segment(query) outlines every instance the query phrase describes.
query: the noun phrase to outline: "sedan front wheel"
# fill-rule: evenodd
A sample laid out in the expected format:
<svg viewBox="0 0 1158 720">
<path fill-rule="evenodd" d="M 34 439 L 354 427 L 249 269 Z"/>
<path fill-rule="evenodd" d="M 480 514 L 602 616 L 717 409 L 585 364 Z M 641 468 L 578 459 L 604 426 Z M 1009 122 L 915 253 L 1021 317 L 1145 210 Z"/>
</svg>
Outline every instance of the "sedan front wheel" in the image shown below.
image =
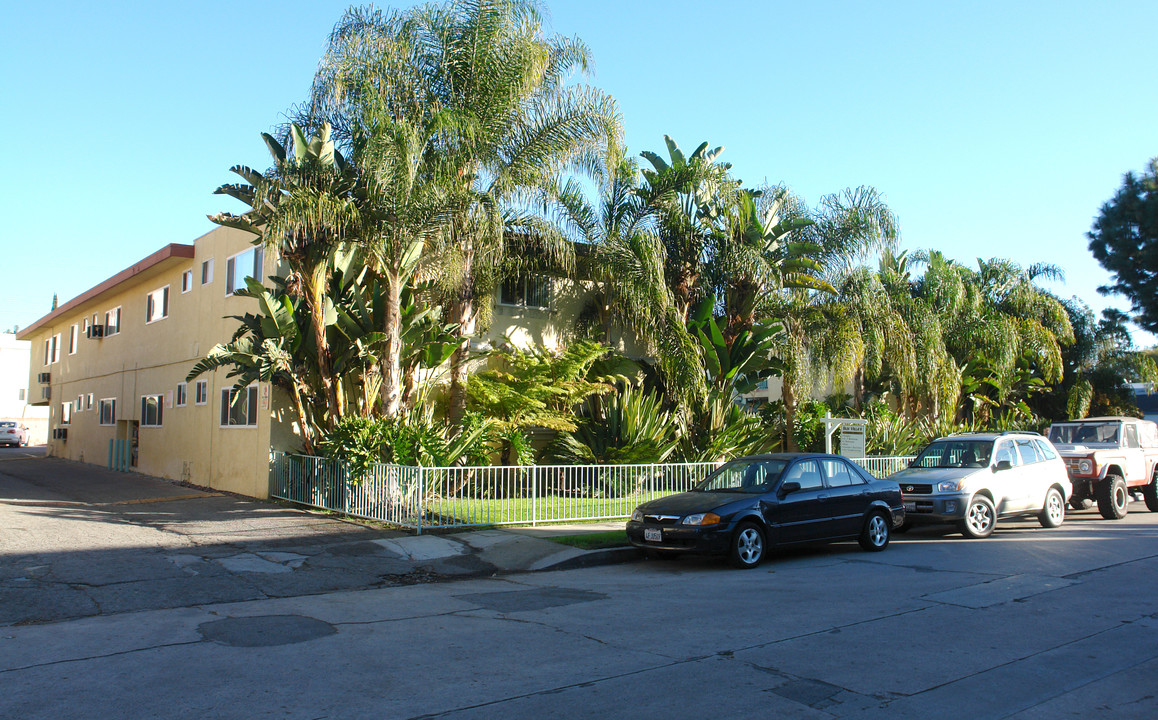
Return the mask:
<svg viewBox="0 0 1158 720">
<path fill-rule="evenodd" d="M 739 525 L 732 539 L 730 558 L 732 565 L 741 569 L 751 569 L 756 567 L 764 558 L 766 542 L 763 530 L 757 524 L 750 522 L 744 522 Z"/>
<path fill-rule="evenodd" d="M 962 534 L 969 538 L 980 539 L 990 536 L 995 528 L 996 516 L 994 505 L 987 497 L 979 495 L 973 498 L 970 502 L 964 518 L 960 523 L 960 527 Z"/>
</svg>

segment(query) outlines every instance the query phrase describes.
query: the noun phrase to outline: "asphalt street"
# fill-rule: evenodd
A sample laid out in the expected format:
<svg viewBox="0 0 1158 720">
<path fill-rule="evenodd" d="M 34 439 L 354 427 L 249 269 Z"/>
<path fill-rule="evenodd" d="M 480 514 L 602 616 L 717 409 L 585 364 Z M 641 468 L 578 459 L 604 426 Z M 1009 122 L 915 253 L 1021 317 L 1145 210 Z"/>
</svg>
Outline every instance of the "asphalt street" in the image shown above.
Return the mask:
<svg viewBox="0 0 1158 720">
<path fill-rule="evenodd" d="M 1072 513 L 1060 528 L 1046 531 L 1033 522 L 1004 522 L 990 539 L 975 542 L 935 528 L 912 531 L 881 553 L 867 554 L 851 543 L 781 552 L 754 571 L 737 571 L 711 559 L 652 560 L 581 569 L 355 587 L 279 596 L 260 586 L 260 576 L 291 575 L 236 568 L 231 572 L 256 584 L 260 597 L 219 600 L 175 595 L 167 608 L 98 607 L 86 616 L 61 614 L 55 619 L 0 621 L 0 718 L 365 718 L 568 718 L 624 716 L 838 718 L 1158 718 L 1158 516 L 1136 501 L 1124 521 L 1105 521 L 1094 511 Z M 52 537 L 11 538 L 10 523 L 68 506 L 13 504 L 12 480 L 0 476 L 4 534 L 2 592 L 37 581 L 26 564 Z M 145 546 L 137 533 L 117 537 L 109 525 L 126 524 L 113 516 L 76 518 L 100 543 L 86 555 L 77 548 L 44 548 L 53 569 L 76 553 L 75 567 L 102 564 L 107 553 L 174 553 Z M 296 529 L 299 554 L 340 565 L 341 555 L 309 548 L 363 543 L 317 531 L 320 546 Z M 148 575 L 168 566 L 142 563 L 141 592 L 157 581 Z M 211 497 L 148 503 L 157 507 L 218 501 Z M 238 514 L 261 528 L 261 512 L 243 509 Z"/>
</svg>

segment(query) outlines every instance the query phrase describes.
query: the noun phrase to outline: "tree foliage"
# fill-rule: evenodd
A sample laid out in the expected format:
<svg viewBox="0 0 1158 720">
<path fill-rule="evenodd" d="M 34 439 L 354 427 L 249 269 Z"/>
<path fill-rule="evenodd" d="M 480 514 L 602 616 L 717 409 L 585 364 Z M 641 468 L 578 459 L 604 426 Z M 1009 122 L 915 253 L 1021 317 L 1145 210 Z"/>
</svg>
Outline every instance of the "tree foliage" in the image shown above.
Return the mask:
<svg viewBox="0 0 1158 720">
<path fill-rule="evenodd" d="M 1158 333 L 1158 158 L 1153 158 L 1142 176 L 1127 172 L 1121 186 L 1112 199 L 1103 205 L 1088 234 L 1089 248 L 1095 258 L 1113 277 L 1113 283 L 1098 289 L 1104 293 L 1118 293 L 1128 298 L 1135 314 L 1135 322 L 1148 331 Z"/>
</svg>

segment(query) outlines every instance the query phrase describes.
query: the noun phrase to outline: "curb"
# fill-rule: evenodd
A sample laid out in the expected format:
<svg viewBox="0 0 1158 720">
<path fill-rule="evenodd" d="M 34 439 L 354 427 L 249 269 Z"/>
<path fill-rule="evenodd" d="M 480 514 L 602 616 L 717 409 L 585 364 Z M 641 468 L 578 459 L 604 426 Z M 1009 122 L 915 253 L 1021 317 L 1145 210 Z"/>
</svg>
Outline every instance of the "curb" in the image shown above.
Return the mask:
<svg viewBox="0 0 1158 720">
<path fill-rule="evenodd" d="M 581 555 L 567 559 L 546 567 L 539 568 L 536 572 L 579 569 L 600 566 L 626 563 L 640 559 L 640 551 L 634 547 L 619 547 L 596 550 L 590 550 Z"/>
</svg>

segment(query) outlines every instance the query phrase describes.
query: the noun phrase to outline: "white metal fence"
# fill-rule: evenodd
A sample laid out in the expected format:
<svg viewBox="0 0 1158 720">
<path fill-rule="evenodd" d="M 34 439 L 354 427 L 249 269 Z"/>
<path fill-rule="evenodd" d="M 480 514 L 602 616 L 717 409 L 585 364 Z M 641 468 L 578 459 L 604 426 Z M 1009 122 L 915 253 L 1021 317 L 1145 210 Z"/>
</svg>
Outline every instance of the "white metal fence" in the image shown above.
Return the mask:
<svg viewBox="0 0 1158 720">
<path fill-rule="evenodd" d="M 351 481 L 347 470 L 341 462 L 309 456 L 278 454 L 271 459 L 270 492 L 272 497 L 423 532 L 427 529 L 627 518 L 638 504 L 663 496 L 688 490 L 711 472 L 719 463 L 679 463 L 636 465 L 419 467 L 378 464 L 359 482 Z M 854 460 L 880 478 L 905 466 L 911 458 L 892 457 Z"/>
</svg>

